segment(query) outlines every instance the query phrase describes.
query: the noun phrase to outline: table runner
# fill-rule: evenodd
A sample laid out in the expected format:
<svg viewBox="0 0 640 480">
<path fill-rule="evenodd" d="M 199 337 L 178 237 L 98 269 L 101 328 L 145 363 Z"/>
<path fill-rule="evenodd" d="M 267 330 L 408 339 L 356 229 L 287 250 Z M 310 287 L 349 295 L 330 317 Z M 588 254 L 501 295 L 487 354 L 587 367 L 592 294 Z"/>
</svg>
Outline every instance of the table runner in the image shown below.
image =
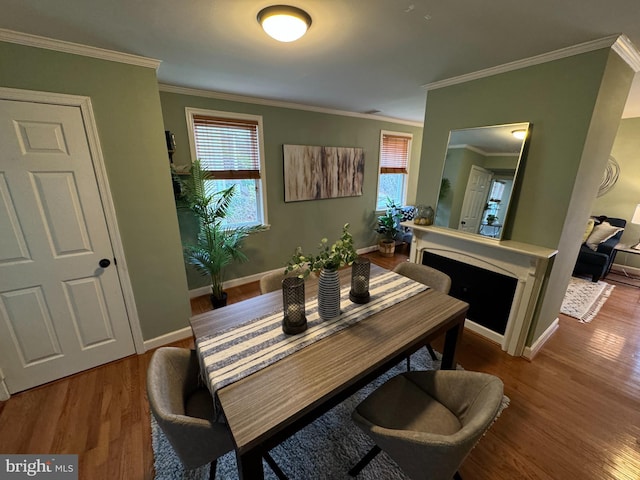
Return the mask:
<svg viewBox="0 0 640 480">
<path fill-rule="evenodd" d="M 393 272 L 387 272 L 371 278 L 370 287 L 371 301 L 366 304 L 354 304 L 349 299 L 350 285 L 341 288 L 341 314 L 334 319 L 326 321 L 319 318 L 317 306 L 317 297 L 310 298 L 305 304 L 308 329 L 300 334 L 286 335 L 282 330 L 282 309 L 219 332 L 199 339 L 196 346 L 208 386 L 213 395 L 219 389 L 271 364 L 317 341 L 358 322 L 363 319 L 427 289 L 427 286 Z"/>
</svg>

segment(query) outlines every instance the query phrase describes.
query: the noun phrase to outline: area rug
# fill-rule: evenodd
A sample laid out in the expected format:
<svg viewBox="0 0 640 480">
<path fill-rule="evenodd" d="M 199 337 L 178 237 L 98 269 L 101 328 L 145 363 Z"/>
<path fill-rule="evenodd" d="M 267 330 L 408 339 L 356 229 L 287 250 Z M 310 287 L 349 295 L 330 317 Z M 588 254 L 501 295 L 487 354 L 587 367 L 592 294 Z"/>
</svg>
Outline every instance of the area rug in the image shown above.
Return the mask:
<svg viewBox="0 0 640 480">
<path fill-rule="evenodd" d="M 561 313 L 577 319 L 582 323 L 586 323 L 591 322 L 598 313 L 610 295 L 614 287 L 602 281 L 594 282 L 579 278 L 572 277 L 570 281 L 561 306 Z"/>
<path fill-rule="evenodd" d="M 372 440 L 362 432 L 351 420 L 351 413 L 357 404 L 386 380 L 406 370 L 406 362 L 401 362 L 393 368 L 272 450 L 271 455 L 290 480 L 303 479 L 326 480 L 349 479 L 347 472 L 373 445 Z M 203 480 L 208 478 L 208 466 L 193 470 L 184 470 L 178 458 L 157 424 L 152 417 L 152 443 L 155 462 L 156 480 Z M 363 480 L 409 480 L 406 476 L 390 457 L 382 452 L 359 474 L 358 479 Z M 216 479 L 233 480 L 238 478 L 235 454 L 231 452 L 218 459 Z M 421 370 L 439 368 L 439 361 L 433 363 L 425 348 L 413 355 L 411 363 L 412 369 Z M 267 465 L 263 464 L 266 480 L 278 479 Z M 505 395 L 500 412 L 509 405 L 509 399 Z"/>
</svg>

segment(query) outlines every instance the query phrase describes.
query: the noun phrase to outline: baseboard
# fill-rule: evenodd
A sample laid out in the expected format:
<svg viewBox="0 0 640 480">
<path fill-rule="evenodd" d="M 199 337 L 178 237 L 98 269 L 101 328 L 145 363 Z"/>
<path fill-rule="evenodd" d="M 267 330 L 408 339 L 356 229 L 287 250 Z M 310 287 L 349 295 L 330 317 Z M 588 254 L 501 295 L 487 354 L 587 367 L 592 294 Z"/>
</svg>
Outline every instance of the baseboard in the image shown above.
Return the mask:
<svg viewBox="0 0 640 480">
<path fill-rule="evenodd" d="M 144 341 L 145 352 L 171 343 L 189 338 L 193 336 L 193 333 L 191 327 L 185 327 L 185 328 L 178 330 Z"/>
<path fill-rule="evenodd" d="M 504 336 L 487 328 L 468 319 L 465 319 L 465 328 L 466 328 L 483 337 L 497 344 L 501 346 L 504 340 Z"/>
<path fill-rule="evenodd" d="M 543 333 L 533 344 L 531 347 L 525 347 L 524 351 L 522 356 L 528 360 L 533 360 L 534 358 L 542 347 L 559 327 L 559 320 L 556 316 L 556 318 L 551 324 Z"/>
<path fill-rule="evenodd" d="M 611 271 L 617 273 L 624 275 L 625 273 L 640 276 L 640 268 L 624 265 L 614 263 L 612 266 Z M 605 280 L 606 282 L 606 277 Z"/>
</svg>

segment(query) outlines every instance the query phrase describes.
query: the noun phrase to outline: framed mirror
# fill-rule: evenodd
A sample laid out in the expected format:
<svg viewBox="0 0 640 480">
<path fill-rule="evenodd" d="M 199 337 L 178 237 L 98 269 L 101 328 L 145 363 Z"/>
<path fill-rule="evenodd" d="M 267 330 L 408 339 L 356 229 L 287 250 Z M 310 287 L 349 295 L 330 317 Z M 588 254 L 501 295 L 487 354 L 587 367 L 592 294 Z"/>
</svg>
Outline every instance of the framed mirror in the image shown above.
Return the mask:
<svg viewBox="0 0 640 480">
<path fill-rule="evenodd" d="M 435 225 L 501 240 L 514 186 L 525 148 L 531 133 L 531 124 L 528 122 L 454 130 L 450 132 L 443 170 L 435 218 Z"/>
</svg>

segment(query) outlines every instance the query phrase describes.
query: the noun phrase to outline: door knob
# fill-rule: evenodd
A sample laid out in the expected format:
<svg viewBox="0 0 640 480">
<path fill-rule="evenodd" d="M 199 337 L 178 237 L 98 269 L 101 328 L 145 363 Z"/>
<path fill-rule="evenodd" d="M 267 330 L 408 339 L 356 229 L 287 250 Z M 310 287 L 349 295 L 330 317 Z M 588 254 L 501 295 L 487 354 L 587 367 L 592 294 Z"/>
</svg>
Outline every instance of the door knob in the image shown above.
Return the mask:
<svg viewBox="0 0 640 480">
<path fill-rule="evenodd" d="M 99 261 L 99 266 L 102 268 L 107 268 L 111 263 L 109 259 L 104 258 Z"/>
</svg>

